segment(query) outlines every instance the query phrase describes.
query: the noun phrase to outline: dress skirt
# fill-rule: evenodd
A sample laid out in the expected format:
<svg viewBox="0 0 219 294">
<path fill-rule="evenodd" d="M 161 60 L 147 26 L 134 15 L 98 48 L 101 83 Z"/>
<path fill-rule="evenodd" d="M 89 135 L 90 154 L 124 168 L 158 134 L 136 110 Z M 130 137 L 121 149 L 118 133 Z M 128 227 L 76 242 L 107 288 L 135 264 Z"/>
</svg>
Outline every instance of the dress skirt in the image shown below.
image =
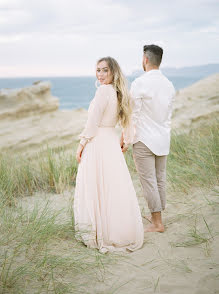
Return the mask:
<svg viewBox="0 0 219 294">
<path fill-rule="evenodd" d="M 114 127 L 99 127 L 97 134 L 84 148 L 76 179 L 76 185 L 74 199 L 74 211 L 76 239 L 81 241 L 90 248 L 96 248 L 104 253 L 108 251 L 133 251 L 138 249 L 143 245 L 144 233 L 142 219 L 138 202 L 129 171 L 123 154 L 121 149 L 118 135 Z"/>
</svg>

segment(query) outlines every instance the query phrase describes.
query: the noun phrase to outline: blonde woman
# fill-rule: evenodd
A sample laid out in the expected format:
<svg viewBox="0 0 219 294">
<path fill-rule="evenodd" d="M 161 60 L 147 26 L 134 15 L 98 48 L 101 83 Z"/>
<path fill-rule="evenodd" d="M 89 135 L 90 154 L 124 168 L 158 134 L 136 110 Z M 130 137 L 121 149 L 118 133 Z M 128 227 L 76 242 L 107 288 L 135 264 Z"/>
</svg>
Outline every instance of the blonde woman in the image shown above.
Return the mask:
<svg viewBox="0 0 219 294">
<path fill-rule="evenodd" d="M 91 102 L 88 111 L 88 119 L 85 127 L 80 136 L 80 143 L 78 147 L 76 156 L 79 164 L 76 182 L 74 201 L 74 210 L 76 238 L 81 241 L 90 248 L 97 248 L 100 252 L 115 251 L 133 251 L 139 249 L 143 245 L 144 232 L 140 210 L 133 185 L 123 154 L 127 150 L 128 146 L 133 140 L 133 133 L 131 123 L 131 102 L 125 79 L 116 60 L 110 57 L 106 57 L 98 60 L 96 68 L 96 76 L 100 84 L 97 90 L 94 98 Z M 124 145 L 120 147 L 120 142 L 115 127 L 119 122 L 123 130 L 123 137 Z"/>
</svg>

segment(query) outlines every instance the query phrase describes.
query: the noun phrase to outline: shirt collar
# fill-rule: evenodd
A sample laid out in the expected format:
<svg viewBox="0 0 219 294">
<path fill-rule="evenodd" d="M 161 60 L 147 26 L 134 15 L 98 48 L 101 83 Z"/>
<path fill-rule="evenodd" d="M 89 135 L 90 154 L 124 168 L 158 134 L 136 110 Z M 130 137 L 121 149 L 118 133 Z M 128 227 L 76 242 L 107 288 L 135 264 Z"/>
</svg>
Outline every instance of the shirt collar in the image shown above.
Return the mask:
<svg viewBox="0 0 219 294">
<path fill-rule="evenodd" d="M 162 73 L 160 69 L 155 69 L 151 70 L 147 72 L 145 72 L 145 75 L 149 75 L 154 74 L 152 75 L 157 74 L 161 74 Z"/>
</svg>

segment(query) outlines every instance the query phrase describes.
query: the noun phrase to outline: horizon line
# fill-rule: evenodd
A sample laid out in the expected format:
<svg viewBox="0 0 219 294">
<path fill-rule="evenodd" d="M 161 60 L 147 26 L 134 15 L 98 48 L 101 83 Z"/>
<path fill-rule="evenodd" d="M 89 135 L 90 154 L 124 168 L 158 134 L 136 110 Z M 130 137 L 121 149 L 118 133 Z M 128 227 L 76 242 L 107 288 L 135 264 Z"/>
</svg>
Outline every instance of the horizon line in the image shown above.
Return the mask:
<svg viewBox="0 0 219 294">
<path fill-rule="evenodd" d="M 37 75 L 33 75 L 25 76 L 27 75 L 21 76 L 0 76 L 0 79 L 15 78 L 68 78 L 69 76 L 69 78 L 73 77 L 72 78 L 76 77 L 80 78 L 85 77 L 95 77 L 95 75 L 76 75 L 72 74 L 72 75 Z M 177 67 L 169 66 L 159 67 L 162 69 L 168 68 L 169 69 L 180 69 L 191 68 L 204 66 L 211 65 L 219 65 L 219 63 L 206 63 L 208 64 L 204 64 L 189 66 L 185 66 Z M 132 76 L 133 74 L 134 73 L 138 71 L 143 71 L 143 69 L 134 69 L 131 74 L 125 74 L 125 76 Z"/>
</svg>

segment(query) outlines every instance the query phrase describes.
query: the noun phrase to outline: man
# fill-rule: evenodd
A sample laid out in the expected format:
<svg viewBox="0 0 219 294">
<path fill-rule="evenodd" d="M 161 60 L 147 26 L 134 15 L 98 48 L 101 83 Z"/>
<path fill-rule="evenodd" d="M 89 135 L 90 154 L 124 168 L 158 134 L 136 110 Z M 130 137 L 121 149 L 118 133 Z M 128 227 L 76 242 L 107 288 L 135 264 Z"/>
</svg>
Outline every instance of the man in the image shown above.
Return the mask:
<svg viewBox="0 0 219 294">
<path fill-rule="evenodd" d="M 144 195 L 151 213 L 151 224 L 145 228 L 145 232 L 164 232 L 164 226 L 162 222 L 161 211 L 165 209 L 166 199 L 165 191 L 166 173 L 166 163 L 169 152 L 170 146 L 172 103 L 175 92 L 173 85 L 162 73 L 159 69 L 162 60 L 163 50 L 161 47 L 154 45 L 145 45 L 143 49 L 143 68 L 145 73 L 133 81 L 130 92 L 134 102 L 133 113 L 133 120 L 135 127 L 135 137 L 133 143 L 133 155 L 135 163 L 140 179 Z"/>
</svg>

